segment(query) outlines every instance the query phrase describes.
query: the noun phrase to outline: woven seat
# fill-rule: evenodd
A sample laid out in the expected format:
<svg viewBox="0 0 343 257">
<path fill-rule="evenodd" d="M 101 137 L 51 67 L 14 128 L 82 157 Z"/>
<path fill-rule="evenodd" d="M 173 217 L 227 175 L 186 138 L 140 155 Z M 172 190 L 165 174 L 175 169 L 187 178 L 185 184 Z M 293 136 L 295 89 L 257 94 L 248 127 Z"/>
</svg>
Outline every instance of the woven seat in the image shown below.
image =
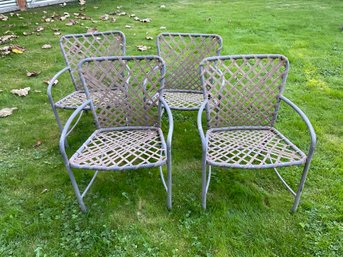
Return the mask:
<svg viewBox="0 0 343 257">
<path fill-rule="evenodd" d="M 297 210 L 307 174 L 316 143 L 316 135 L 310 122 L 304 113 L 294 104 L 282 95 L 288 74 L 289 64 L 287 58 L 281 55 L 240 55 L 234 56 L 209 57 L 203 60 L 200 66 L 201 76 L 205 99 L 198 113 L 198 127 L 202 142 L 203 150 L 202 181 L 202 206 L 206 209 L 206 197 L 209 187 L 211 172 L 211 166 L 248 169 L 260 169 L 273 168 L 278 177 L 295 198 L 292 213 Z M 282 100 L 298 113 L 307 126 L 311 139 L 310 147 L 307 155 L 274 127 Z M 298 165 L 304 164 L 304 169 L 296 192 L 287 184 L 276 168 Z M 205 107 L 208 131 L 204 133 L 202 125 L 202 113 Z"/>
<path fill-rule="evenodd" d="M 279 167 L 305 163 L 306 159 L 306 155 L 294 145 L 286 141 L 284 136 L 275 129 L 273 128 L 265 128 L 267 129 L 246 130 L 242 129 L 222 130 L 209 130 L 207 133 L 208 146 L 207 151 L 206 161 L 211 165 L 242 168 L 254 168 Z"/>
<path fill-rule="evenodd" d="M 173 128 L 173 122 L 170 109 L 160 93 L 163 86 L 165 67 L 163 60 L 157 56 L 139 56 L 133 57 L 125 56 L 120 57 L 101 57 L 84 59 L 79 64 L 80 77 L 83 84 L 87 100 L 74 111 L 63 129 L 60 140 L 60 149 L 78 201 L 82 210 L 87 211 L 83 199 L 94 181 L 98 173 L 102 171 L 113 171 L 146 168 L 159 167 L 162 183 L 167 193 L 167 205 L 170 209 L 172 205 L 171 178 L 171 144 Z M 75 127 L 79 120 L 73 121 L 88 105 L 93 115 L 96 129 L 77 151 L 69 158 L 65 150 L 67 137 L 70 133 L 71 123 Z M 94 170 L 95 174 L 82 194 L 81 194 L 72 169 L 79 169 Z M 162 107 L 167 112 L 169 125 L 167 140 L 165 140 L 161 128 Z M 167 166 L 167 179 L 165 180 L 162 168 L 163 164 Z"/>
<path fill-rule="evenodd" d="M 219 55 L 222 47 L 222 40 L 220 36 L 211 34 L 168 33 L 162 33 L 157 38 L 157 43 L 158 55 L 161 56 L 166 63 L 167 69 L 165 80 L 165 90 L 164 95 L 167 102 L 171 109 L 178 110 L 198 110 L 203 100 L 203 93 L 199 73 L 199 63 L 206 57 Z"/>
<path fill-rule="evenodd" d="M 61 120 L 58 113 L 57 109 L 75 110 L 79 106 L 87 99 L 84 92 L 83 86 L 79 77 L 77 65 L 83 59 L 89 57 L 121 55 L 125 55 L 125 37 L 123 33 L 118 31 L 113 31 L 109 32 L 101 32 L 82 34 L 72 34 L 63 36 L 60 41 L 60 46 L 67 65 L 66 67 L 56 74 L 49 84 L 48 89 L 48 96 L 57 122 L 61 132 L 63 128 Z M 52 95 L 52 89 L 55 82 L 65 71 L 69 71 L 71 78 L 70 83 L 75 91 L 59 100 L 55 101 Z M 88 110 L 90 106 L 86 106 L 84 110 Z M 92 90 L 91 86 L 88 90 Z"/>
<path fill-rule="evenodd" d="M 162 135 L 162 131 L 158 128 L 149 128 L 151 129 L 109 130 L 96 130 L 85 143 L 70 159 L 70 165 L 74 168 L 83 168 L 101 170 L 125 169 L 134 167 L 157 166 L 164 164 L 166 161 L 166 151 L 164 139 Z"/>
</svg>

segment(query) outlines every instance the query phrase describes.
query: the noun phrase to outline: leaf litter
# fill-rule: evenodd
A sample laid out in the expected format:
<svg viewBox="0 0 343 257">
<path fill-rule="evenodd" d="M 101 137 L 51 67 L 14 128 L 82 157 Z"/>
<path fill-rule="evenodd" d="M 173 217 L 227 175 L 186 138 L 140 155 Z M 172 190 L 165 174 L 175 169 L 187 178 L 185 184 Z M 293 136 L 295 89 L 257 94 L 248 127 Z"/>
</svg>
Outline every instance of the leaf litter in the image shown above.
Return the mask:
<svg viewBox="0 0 343 257">
<path fill-rule="evenodd" d="M 29 92 L 31 89 L 30 87 L 25 87 L 27 88 L 19 89 L 15 89 L 11 90 L 11 93 L 19 96 L 27 96 Z"/>
</svg>

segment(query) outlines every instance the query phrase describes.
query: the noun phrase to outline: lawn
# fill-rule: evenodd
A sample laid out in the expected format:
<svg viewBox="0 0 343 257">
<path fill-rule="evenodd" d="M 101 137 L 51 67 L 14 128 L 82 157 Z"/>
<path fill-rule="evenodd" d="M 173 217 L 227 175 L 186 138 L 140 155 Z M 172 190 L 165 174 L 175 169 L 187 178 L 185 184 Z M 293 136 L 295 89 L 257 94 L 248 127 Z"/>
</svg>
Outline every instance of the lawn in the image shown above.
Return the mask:
<svg viewBox="0 0 343 257">
<path fill-rule="evenodd" d="M 0 256 L 343 256 L 343 35 L 343 2 L 339 0 L 316 1 L 280 0 L 229 1 L 173 0 L 160 1 L 88 0 L 82 12 L 92 20 L 75 19 L 75 13 L 81 13 L 77 2 L 30 10 L 8 17 L 7 21 L 0 21 L 0 36 L 14 33 L 19 37 L 1 46 L 15 44 L 27 49 L 22 53 L 11 53 L 0 58 L 0 109 L 7 107 L 19 108 L 11 115 L 0 119 Z M 64 61 L 58 45 L 60 35 L 53 35 L 58 27 L 61 34 L 83 33 L 92 27 L 100 31 L 119 30 L 126 34 L 128 55 L 156 54 L 155 38 L 163 31 L 178 32 L 213 33 L 221 35 L 224 43 L 222 54 L 277 53 L 288 57 L 291 67 L 284 95 L 297 104 L 309 117 L 317 133 L 318 143 L 298 211 L 293 216 L 290 212 L 293 199 L 271 170 L 214 169 L 209 192 L 206 212 L 201 207 L 201 146 L 196 124 L 196 112 L 173 112 L 175 126 L 173 138 L 173 209 L 169 212 L 166 207 L 166 196 L 157 169 L 152 169 L 100 174 L 85 200 L 90 212 L 82 213 L 78 205 L 58 147 L 59 131 L 47 98 L 45 80 L 52 78 L 56 72 L 64 67 Z M 303 149 L 308 149 L 309 136 L 303 123 L 288 107 L 282 104 L 277 127 Z M 69 143 L 76 147 L 92 127 L 91 114 L 87 114 Z M 280 171 L 294 187 L 300 179 L 301 168 L 295 167 Z M 62 95 L 68 91 L 68 77 L 64 76 L 54 88 L 55 96 Z M 55 14 L 63 15 L 66 11 L 72 16 L 63 21 L 43 21 Z M 11 94 L 11 89 L 32 88 L 26 98 Z M 92 172 L 76 172 L 77 179 L 85 186 Z M 102 16 L 117 10 L 127 13 L 121 16 L 113 15 L 107 20 Z M 129 14 L 152 20 L 146 23 L 135 21 Z M 39 72 L 39 76 L 27 77 L 27 71 Z M 148 50 L 140 53 L 137 45 L 146 45 Z M 71 26 L 66 25 L 71 18 L 78 23 Z M 62 112 L 64 121 L 72 112 Z M 42 49 L 43 44 L 50 44 L 52 48 Z M 151 36 L 154 40 L 147 40 L 145 36 Z M 23 33 L 35 32 L 24 37 Z M 44 30 L 37 32 L 42 25 Z"/>
</svg>

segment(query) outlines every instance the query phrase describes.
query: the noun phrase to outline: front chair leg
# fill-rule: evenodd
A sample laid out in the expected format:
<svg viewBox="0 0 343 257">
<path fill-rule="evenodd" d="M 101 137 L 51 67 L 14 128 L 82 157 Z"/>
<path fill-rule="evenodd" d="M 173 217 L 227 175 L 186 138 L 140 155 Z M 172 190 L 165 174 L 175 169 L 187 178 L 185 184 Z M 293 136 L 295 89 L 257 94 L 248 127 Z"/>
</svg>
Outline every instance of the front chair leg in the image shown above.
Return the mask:
<svg viewBox="0 0 343 257">
<path fill-rule="evenodd" d="M 205 209 L 206 209 L 206 204 L 207 186 L 207 182 L 206 165 L 206 153 L 203 153 L 202 162 L 202 208 Z"/>
<path fill-rule="evenodd" d="M 298 189 L 296 194 L 295 199 L 293 206 L 291 210 L 292 213 L 295 213 L 297 209 L 300 202 L 300 200 L 304 186 L 306 179 L 310 164 L 311 159 L 308 159 L 305 164 L 301 179 L 301 180 L 299 184 Z"/>
<path fill-rule="evenodd" d="M 83 212 L 87 212 L 87 209 L 83 201 L 83 197 L 81 196 L 80 191 L 75 178 L 73 173 L 70 167 L 68 165 L 67 167 L 68 173 L 73 186 L 74 190 L 76 196 L 81 209 Z"/>
<path fill-rule="evenodd" d="M 172 177 L 171 156 L 171 152 L 169 148 L 168 150 L 167 155 L 167 207 L 170 211 L 172 207 Z"/>
</svg>

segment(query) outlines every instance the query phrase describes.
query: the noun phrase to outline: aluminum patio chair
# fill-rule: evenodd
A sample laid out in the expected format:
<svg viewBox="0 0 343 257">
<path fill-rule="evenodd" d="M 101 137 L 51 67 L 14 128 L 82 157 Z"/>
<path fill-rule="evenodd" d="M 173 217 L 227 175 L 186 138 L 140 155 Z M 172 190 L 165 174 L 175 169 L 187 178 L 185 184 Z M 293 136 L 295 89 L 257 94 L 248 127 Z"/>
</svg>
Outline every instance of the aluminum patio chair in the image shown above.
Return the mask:
<svg viewBox="0 0 343 257">
<path fill-rule="evenodd" d="M 172 206 L 172 193 L 171 146 L 173 123 L 171 112 L 161 94 L 157 99 L 155 93 L 160 91 L 164 82 L 165 66 L 163 60 L 157 56 L 124 57 L 107 57 L 87 58 L 79 63 L 80 78 L 85 87 L 85 92 L 88 99 L 74 111 L 63 129 L 60 140 L 60 149 L 78 201 L 82 210 L 87 211 L 83 199 L 100 171 L 114 171 L 144 168 L 159 167 L 161 178 L 167 194 L 167 205 L 170 210 Z M 96 127 L 94 132 L 70 158 L 66 153 L 66 138 L 69 134 L 69 128 L 79 114 L 86 106 L 90 106 Z M 72 169 L 86 169 L 95 171 L 94 176 L 81 194 Z M 166 142 L 161 129 L 161 123 L 162 107 L 168 113 L 169 129 Z M 165 181 L 162 168 L 166 163 L 167 169 L 167 178 Z M 94 93 L 97 98 L 97 105 L 92 101 Z M 112 90 L 112 86 L 116 84 L 117 90 Z M 90 91 L 88 87 L 92 87 L 97 90 Z"/>
<path fill-rule="evenodd" d="M 209 34 L 168 33 L 161 33 L 157 38 L 157 43 L 158 55 L 161 56 L 166 63 L 166 69 L 165 88 L 163 95 L 166 101 L 172 110 L 198 110 L 203 100 L 203 95 L 199 72 L 199 65 L 202 60 L 207 57 L 220 55 L 220 53 L 222 46 L 222 39 L 219 35 Z"/>
<path fill-rule="evenodd" d="M 308 118 L 295 104 L 283 96 L 289 65 L 287 58 L 281 55 L 238 55 L 234 56 L 211 57 L 203 60 L 200 66 L 202 83 L 205 93 L 205 99 L 198 113 L 198 128 L 201 136 L 203 152 L 202 169 L 202 207 L 206 209 L 206 197 L 210 182 L 211 166 L 247 169 L 256 169 L 273 168 L 279 178 L 295 198 L 291 212 L 296 212 L 298 206 L 316 143 L 316 135 Z M 293 108 L 307 125 L 311 139 L 307 155 L 282 134 L 274 127 L 281 100 Z M 305 165 L 297 190 L 295 191 L 290 187 L 278 172 L 277 168 L 294 165 Z M 205 134 L 202 127 L 202 112 L 206 107 L 207 125 L 208 129 Z"/>
<path fill-rule="evenodd" d="M 126 42 L 124 34 L 119 31 L 112 31 L 108 32 L 100 32 L 81 34 L 72 34 L 61 37 L 60 42 L 60 46 L 67 66 L 57 73 L 51 80 L 48 86 L 47 92 L 50 103 L 60 130 L 62 133 L 63 126 L 60 118 L 57 109 L 65 109 L 74 110 L 86 100 L 86 96 L 78 73 L 77 64 L 83 59 L 88 57 L 115 56 L 125 55 L 125 46 Z M 55 101 L 52 95 L 52 89 L 57 79 L 68 70 L 71 77 L 70 85 L 73 85 L 73 92 L 59 100 Z M 89 107 L 85 106 L 85 110 L 89 109 Z M 96 102 L 96 95 L 94 99 Z M 81 111 L 80 115 L 82 115 Z"/>
</svg>

